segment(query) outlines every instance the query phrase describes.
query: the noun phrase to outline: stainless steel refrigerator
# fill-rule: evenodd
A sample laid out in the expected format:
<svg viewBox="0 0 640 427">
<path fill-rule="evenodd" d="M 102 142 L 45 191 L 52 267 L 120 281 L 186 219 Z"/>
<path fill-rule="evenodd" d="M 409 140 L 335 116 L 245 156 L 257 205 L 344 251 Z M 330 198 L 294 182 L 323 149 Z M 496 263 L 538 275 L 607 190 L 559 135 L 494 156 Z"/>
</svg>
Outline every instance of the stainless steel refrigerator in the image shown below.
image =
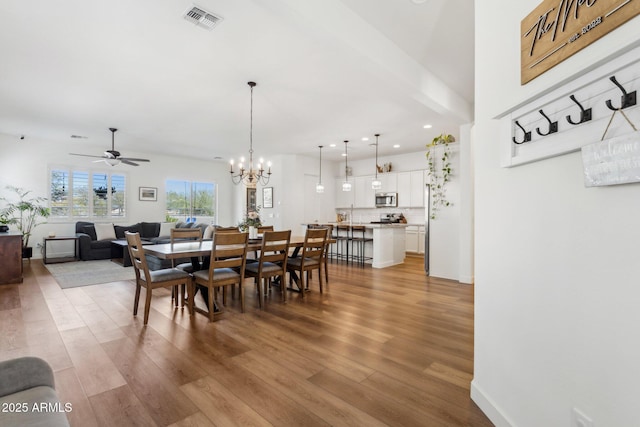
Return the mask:
<svg viewBox="0 0 640 427">
<path fill-rule="evenodd" d="M 424 268 L 428 277 L 429 274 L 429 240 L 430 200 L 430 184 L 425 184 L 424 205 L 424 219 L 425 223 L 424 242 Z"/>
</svg>

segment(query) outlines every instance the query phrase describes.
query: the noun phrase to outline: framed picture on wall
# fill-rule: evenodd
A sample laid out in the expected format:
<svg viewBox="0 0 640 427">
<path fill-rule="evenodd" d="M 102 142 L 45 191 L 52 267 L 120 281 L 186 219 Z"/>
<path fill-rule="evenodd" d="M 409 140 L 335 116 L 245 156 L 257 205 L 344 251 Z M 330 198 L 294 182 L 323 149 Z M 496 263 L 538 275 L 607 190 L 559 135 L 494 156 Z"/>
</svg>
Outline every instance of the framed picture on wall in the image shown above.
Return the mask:
<svg viewBox="0 0 640 427">
<path fill-rule="evenodd" d="M 263 207 L 266 208 L 273 208 L 273 187 L 267 187 L 263 188 Z"/>
<path fill-rule="evenodd" d="M 256 211 L 257 207 L 256 189 L 254 188 L 247 188 L 246 191 L 247 191 L 246 196 L 246 203 L 247 213 L 249 212 Z"/>
<path fill-rule="evenodd" d="M 157 188 L 153 187 L 139 187 L 139 200 L 142 201 L 157 201 Z"/>
</svg>

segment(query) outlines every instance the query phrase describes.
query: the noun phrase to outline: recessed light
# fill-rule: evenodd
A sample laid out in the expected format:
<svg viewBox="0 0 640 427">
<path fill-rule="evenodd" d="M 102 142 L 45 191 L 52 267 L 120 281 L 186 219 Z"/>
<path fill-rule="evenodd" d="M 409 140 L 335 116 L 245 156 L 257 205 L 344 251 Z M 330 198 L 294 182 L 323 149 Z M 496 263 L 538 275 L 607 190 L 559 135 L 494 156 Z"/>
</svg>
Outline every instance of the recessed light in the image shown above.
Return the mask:
<svg viewBox="0 0 640 427">
<path fill-rule="evenodd" d="M 410 0 L 415 4 L 422 4 L 426 2 L 426 0 Z"/>
<path fill-rule="evenodd" d="M 342 153 L 341 156 L 345 157 L 348 155 L 346 153 Z"/>
<path fill-rule="evenodd" d="M 367 141 L 370 139 L 368 137 L 364 137 L 363 136 L 362 141 Z"/>
<path fill-rule="evenodd" d="M 427 124 L 423 126 L 424 129 L 428 129 L 432 128 L 432 125 L 431 124 Z"/>
<path fill-rule="evenodd" d="M 330 144 L 329 147 L 334 148 L 336 147 L 336 144 Z"/>
<path fill-rule="evenodd" d="M 76 134 L 72 135 L 69 137 L 76 139 L 88 139 L 88 137 L 87 136 L 75 135 Z"/>
<path fill-rule="evenodd" d="M 393 148 L 400 148 L 400 144 L 395 144 L 394 143 Z"/>
</svg>

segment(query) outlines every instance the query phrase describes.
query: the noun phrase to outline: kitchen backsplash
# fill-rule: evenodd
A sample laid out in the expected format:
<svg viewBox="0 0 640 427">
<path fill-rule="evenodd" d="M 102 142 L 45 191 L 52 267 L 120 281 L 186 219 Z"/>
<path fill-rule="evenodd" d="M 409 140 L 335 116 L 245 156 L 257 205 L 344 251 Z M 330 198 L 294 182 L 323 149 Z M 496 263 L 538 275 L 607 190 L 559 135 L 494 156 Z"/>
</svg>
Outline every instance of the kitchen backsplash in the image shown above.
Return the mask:
<svg viewBox="0 0 640 427">
<path fill-rule="evenodd" d="M 424 224 L 425 220 L 424 208 L 355 208 L 352 210 L 353 214 L 352 222 L 357 223 L 369 223 L 372 221 L 379 221 L 381 217 L 387 214 L 403 214 L 409 224 Z M 351 214 L 351 210 L 347 209 L 336 209 L 336 214 L 345 214 L 347 219 Z"/>
</svg>

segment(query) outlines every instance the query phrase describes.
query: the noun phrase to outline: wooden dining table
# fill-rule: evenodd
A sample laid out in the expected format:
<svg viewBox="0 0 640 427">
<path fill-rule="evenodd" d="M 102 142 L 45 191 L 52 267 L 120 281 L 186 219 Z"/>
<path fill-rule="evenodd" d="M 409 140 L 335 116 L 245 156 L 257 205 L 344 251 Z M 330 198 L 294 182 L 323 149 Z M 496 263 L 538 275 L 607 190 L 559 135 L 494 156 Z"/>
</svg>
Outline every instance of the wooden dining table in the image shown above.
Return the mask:
<svg viewBox="0 0 640 427">
<path fill-rule="evenodd" d="M 174 259 L 191 258 L 195 267 L 197 264 L 197 259 L 211 254 L 213 244 L 212 240 L 205 240 L 201 241 L 185 241 L 172 243 L 148 245 L 143 246 L 144 253 L 156 256 L 161 259 Z M 291 236 L 290 243 L 290 247 L 295 249 L 290 257 L 296 257 L 304 244 L 305 236 Z M 262 238 L 258 239 L 250 239 L 247 245 L 247 252 L 262 250 Z M 299 278 L 291 273 L 294 281 L 299 289 L 289 288 L 289 290 L 300 292 Z M 327 246 L 331 244 L 336 243 L 336 239 L 327 236 L 326 243 Z"/>
</svg>

